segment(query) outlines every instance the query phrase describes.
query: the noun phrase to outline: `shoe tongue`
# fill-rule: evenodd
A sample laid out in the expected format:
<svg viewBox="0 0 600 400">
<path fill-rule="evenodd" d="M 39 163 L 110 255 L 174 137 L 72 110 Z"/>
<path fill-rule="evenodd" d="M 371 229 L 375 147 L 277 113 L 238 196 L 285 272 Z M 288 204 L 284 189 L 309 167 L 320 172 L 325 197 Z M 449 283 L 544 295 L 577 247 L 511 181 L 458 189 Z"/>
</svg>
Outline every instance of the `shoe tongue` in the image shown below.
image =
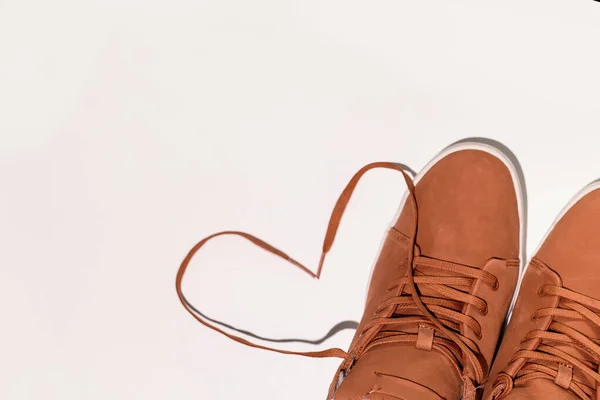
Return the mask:
<svg viewBox="0 0 600 400">
<path fill-rule="evenodd" d="M 533 379 L 520 386 L 515 387 L 506 398 L 512 400 L 580 400 L 578 396 L 571 392 L 555 384 L 552 380 L 542 379 Z"/>
<path fill-rule="evenodd" d="M 411 399 L 430 400 L 453 399 L 460 398 L 462 386 L 462 381 L 460 376 L 447 358 L 438 352 L 418 349 L 413 345 L 395 343 L 376 346 L 360 357 L 334 394 L 333 400 L 355 400 L 367 398 L 375 400 L 392 399 Z"/>
</svg>

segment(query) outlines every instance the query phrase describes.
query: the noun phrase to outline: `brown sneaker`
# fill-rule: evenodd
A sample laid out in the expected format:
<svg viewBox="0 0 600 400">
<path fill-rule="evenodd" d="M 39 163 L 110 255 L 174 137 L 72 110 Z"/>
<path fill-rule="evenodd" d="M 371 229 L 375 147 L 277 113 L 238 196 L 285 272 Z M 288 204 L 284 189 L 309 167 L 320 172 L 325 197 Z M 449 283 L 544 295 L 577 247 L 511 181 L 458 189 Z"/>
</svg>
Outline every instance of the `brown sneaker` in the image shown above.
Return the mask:
<svg viewBox="0 0 600 400">
<path fill-rule="evenodd" d="M 589 186 L 577 195 L 561 214 L 530 262 L 522 283 L 519 296 L 484 394 L 485 399 L 542 399 L 546 400 L 569 399 L 600 399 L 600 376 L 599 372 L 600 352 L 600 214 L 600 182 Z"/>
<path fill-rule="evenodd" d="M 459 143 L 447 148 L 415 178 L 416 186 L 399 165 L 391 163 L 372 163 L 357 172 L 341 195 L 333 211 L 325 238 L 321 260 L 316 273 L 260 239 L 244 232 L 228 231 L 215 234 L 201 240 L 188 254 L 177 273 L 176 288 L 182 304 L 202 324 L 243 344 L 276 352 L 314 357 L 341 357 L 343 361 L 334 378 L 327 398 L 336 400 L 381 399 L 425 400 L 432 399 L 475 399 L 476 389 L 487 380 L 489 369 L 521 269 L 523 202 L 518 174 L 508 157 L 494 147 L 479 143 Z M 208 241 L 221 235 L 238 235 L 288 261 L 312 277 L 319 278 L 325 256 L 332 246 L 343 213 L 355 187 L 362 176 L 372 168 L 387 168 L 401 172 L 409 189 L 398 214 L 384 239 L 370 282 L 364 314 L 349 350 L 331 349 L 314 352 L 297 352 L 266 347 L 237 336 L 203 315 L 188 302 L 181 291 L 182 280 L 192 257 Z"/>
<path fill-rule="evenodd" d="M 342 364 L 332 390 L 334 400 L 359 399 L 395 399 L 414 400 L 475 398 L 475 388 L 485 382 L 520 272 L 522 194 L 516 170 L 507 157 L 495 148 L 476 143 L 460 143 L 445 150 L 417 176 L 415 190 L 418 215 L 416 242 L 412 238 L 415 227 L 414 213 L 407 204 L 388 232 L 373 273 L 364 314 L 349 351 L 350 358 Z"/>
</svg>

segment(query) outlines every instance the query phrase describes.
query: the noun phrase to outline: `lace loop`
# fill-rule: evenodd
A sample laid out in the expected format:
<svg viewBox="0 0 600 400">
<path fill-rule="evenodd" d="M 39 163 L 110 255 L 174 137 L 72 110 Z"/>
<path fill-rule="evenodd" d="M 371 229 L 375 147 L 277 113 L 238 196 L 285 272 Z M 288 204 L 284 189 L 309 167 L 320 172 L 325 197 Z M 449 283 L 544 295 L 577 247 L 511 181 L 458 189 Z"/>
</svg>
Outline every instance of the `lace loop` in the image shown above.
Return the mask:
<svg viewBox="0 0 600 400">
<path fill-rule="evenodd" d="M 415 342 L 419 340 L 418 335 L 386 331 L 382 329 L 397 325 L 418 323 L 432 330 L 433 336 L 421 340 L 422 344 L 447 356 L 464 380 L 463 394 L 467 399 L 475 396 L 475 384 L 481 384 L 485 377 L 476 343 L 459 332 L 461 323 L 472 329 L 477 337 L 481 338 L 481 328 L 475 319 L 462 313 L 462 307 L 468 303 L 485 313 L 488 305 L 481 299 L 457 288 L 470 288 L 476 280 L 480 280 L 494 288 L 499 285 L 496 276 L 477 268 L 415 255 L 418 220 L 418 212 L 414 185 L 411 179 L 399 164 L 384 162 L 375 162 L 362 167 L 352 178 L 339 197 L 333 209 L 323 243 L 322 252 L 316 273 L 265 241 L 245 232 L 235 231 L 225 231 L 208 236 L 196 244 L 185 257 L 177 273 L 176 288 L 178 296 L 185 309 L 199 322 L 237 342 L 253 347 L 280 353 L 316 357 L 337 357 L 345 359 L 338 373 L 345 374 L 362 354 L 374 346 L 385 342 Z M 394 281 L 394 299 L 386 302 L 384 306 L 378 308 L 376 314 L 359 335 L 359 342 L 351 353 L 335 348 L 312 352 L 302 352 L 283 350 L 257 344 L 227 332 L 214 325 L 188 302 L 182 291 L 182 281 L 190 262 L 196 253 L 209 241 L 220 236 L 231 235 L 242 237 L 257 246 L 289 262 L 311 277 L 319 279 L 326 256 L 333 244 L 344 212 L 359 181 L 366 172 L 377 167 L 401 172 L 408 189 L 408 200 L 411 207 L 413 221 L 407 242 L 406 276 Z M 446 272 L 448 276 L 429 276 L 423 272 L 422 268 L 432 268 Z M 392 316 L 399 311 L 409 311 L 418 315 L 404 315 L 401 320 Z M 426 289 L 436 293 L 437 297 L 423 296 L 420 291 Z M 329 392 L 335 389 L 333 384 Z"/>
<path fill-rule="evenodd" d="M 413 244 L 416 237 L 416 219 L 417 213 L 416 200 L 414 194 L 414 185 L 410 177 L 398 164 L 386 162 L 375 162 L 367 165 L 360 169 L 352 178 L 338 199 L 331 215 L 323 244 L 322 253 L 316 273 L 292 258 L 285 253 L 259 238 L 248 233 L 237 231 L 224 231 L 210 235 L 198 242 L 188 253 L 181 264 L 176 277 L 176 291 L 183 306 L 193 317 L 205 326 L 239 343 L 252 347 L 284 354 L 299 355 L 318 358 L 331 357 L 350 359 L 350 355 L 342 349 L 334 348 L 312 352 L 302 352 L 283 350 L 257 344 L 227 332 L 213 324 L 203 316 L 196 312 L 194 308 L 184 295 L 182 289 L 182 282 L 186 271 L 194 255 L 209 241 L 218 237 L 228 235 L 241 237 L 249 241 L 253 244 L 287 261 L 315 279 L 319 279 L 326 255 L 332 246 L 344 212 L 353 192 L 362 176 L 371 169 L 380 168 L 400 171 L 408 188 L 409 198 L 415 218 L 415 226 L 411 236 Z"/>
<path fill-rule="evenodd" d="M 514 386 L 514 381 L 512 377 L 505 373 L 500 373 L 497 378 L 492 392 L 492 399 L 499 400 L 507 396 L 512 390 Z"/>
</svg>

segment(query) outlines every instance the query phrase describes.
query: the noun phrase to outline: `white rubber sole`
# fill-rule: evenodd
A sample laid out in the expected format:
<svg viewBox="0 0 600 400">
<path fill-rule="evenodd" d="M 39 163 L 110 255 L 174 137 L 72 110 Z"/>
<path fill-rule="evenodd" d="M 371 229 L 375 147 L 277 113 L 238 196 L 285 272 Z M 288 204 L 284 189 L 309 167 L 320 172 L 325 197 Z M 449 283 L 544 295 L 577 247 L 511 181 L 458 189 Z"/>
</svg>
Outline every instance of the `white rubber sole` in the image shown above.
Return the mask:
<svg viewBox="0 0 600 400">
<path fill-rule="evenodd" d="M 531 258 L 535 257 L 541 247 L 546 240 L 549 235 L 553 230 L 557 224 L 572 207 L 580 200 L 588 194 L 596 190 L 600 189 L 600 180 L 596 180 L 586 186 L 577 193 L 562 210 L 556 218 L 540 242 L 537 247 Z"/>
<path fill-rule="evenodd" d="M 520 291 L 522 279 L 531 261 L 537 254 L 549 235 L 558 223 L 571 208 L 580 200 L 588 194 L 596 190 L 600 189 L 600 180 L 596 180 L 583 188 L 577 193 L 561 211 L 555 219 L 550 227 L 540 241 L 536 249 L 532 254 L 532 256 L 528 259 L 516 289 L 512 306 L 509 315 L 512 315 L 512 310 L 514 307 L 514 303 L 518 297 Z"/>
<path fill-rule="evenodd" d="M 520 229 L 520 237 L 519 250 L 520 258 L 518 283 L 510 306 L 508 315 L 510 316 L 515 303 L 520 285 L 525 269 L 525 223 L 526 218 L 524 193 L 519 171 L 507 154 L 497 147 L 491 144 L 474 141 L 457 142 L 449 146 L 443 150 L 434 158 L 415 176 L 414 181 L 415 187 L 419 181 L 435 164 L 443 158 L 455 152 L 466 150 L 477 150 L 486 152 L 493 155 L 504 163 L 510 172 L 513 182 L 517 198 Z M 394 227 L 399 218 L 409 193 L 405 192 L 397 212 L 389 227 Z M 367 286 L 367 296 L 375 266 L 382 250 L 386 235 L 384 235 L 378 252 L 371 270 Z"/>
</svg>

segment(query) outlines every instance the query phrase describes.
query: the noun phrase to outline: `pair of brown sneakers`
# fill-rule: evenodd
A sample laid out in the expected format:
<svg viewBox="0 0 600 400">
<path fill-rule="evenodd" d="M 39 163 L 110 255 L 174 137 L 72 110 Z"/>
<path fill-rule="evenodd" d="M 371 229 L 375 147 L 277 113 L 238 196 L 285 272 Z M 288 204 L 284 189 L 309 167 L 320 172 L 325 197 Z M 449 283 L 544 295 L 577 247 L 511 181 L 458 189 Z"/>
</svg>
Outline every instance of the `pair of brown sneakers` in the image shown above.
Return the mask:
<svg viewBox="0 0 600 400">
<path fill-rule="evenodd" d="M 222 232 L 205 238 L 193 248 L 183 262 L 177 276 L 177 292 L 184 306 L 199 322 L 241 343 L 278 352 L 318 357 L 339 357 L 343 359 L 329 389 L 328 400 L 395 399 L 409 400 L 508 399 L 600 399 L 600 229 L 600 184 L 593 184 L 582 190 L 559 216 L 526 268 L 523 263 L 525 205 L 519 174 L 510 157 L 497 147 L 477 142 L 460 142 L 445 149 L 412 180 L 398 164 L 376 163 L 365 166 L 351 180 L 335 206 L 324 242 L 321 262 L 316 273 L 254 236 L 241 232 Z M 333 349 L 310 353 L 279 350 L 257 345 L 218 327 L 192 307 L 181 292 L 181 282 L 191 258 L 208 240 L 221 235 L 238 235 L 287 260 L 313 277 L 319 278 L 325 256 L 333 243 L 342 215 L 356 185 L 365 172 L 374 168 L 388 168 L 401 172 L 408 187 L 399 212 L 386 235 L 371 276 L 364 314 L 348 351 Z M 514 295 L 519 282 L 519 296 Z"/>
</svg>

